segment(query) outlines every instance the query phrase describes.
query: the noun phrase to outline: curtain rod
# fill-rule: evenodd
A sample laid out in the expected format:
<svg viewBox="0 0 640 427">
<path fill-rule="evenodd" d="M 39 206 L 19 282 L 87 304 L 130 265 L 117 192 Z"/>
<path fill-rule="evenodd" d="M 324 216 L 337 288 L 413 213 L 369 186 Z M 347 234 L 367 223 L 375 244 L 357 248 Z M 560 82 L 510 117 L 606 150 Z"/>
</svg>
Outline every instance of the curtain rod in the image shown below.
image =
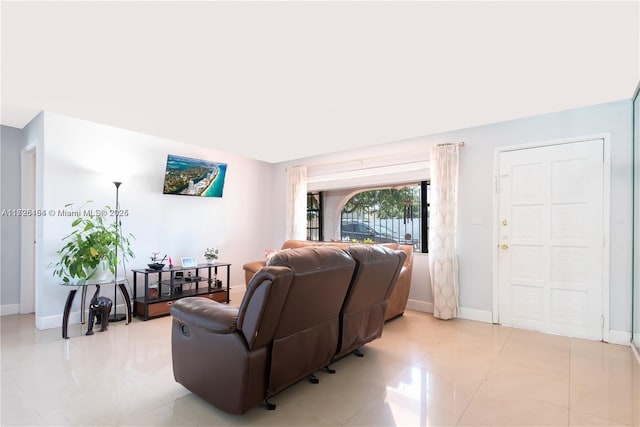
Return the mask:
<svg viewBox="0 0 640 427">
<path fill-rule="evenodd" d="M 441 144 L 437 144 L 437 146 L 448 146 L 453 145 L 456 143 L 443 143 Z M 457 142 L 457 146 L 460 147 L 464 147 L 465 143 L 466 142 L 462 141 L 458 143 Z"/>
<path fill-rule="evenodd" d="M 385 164 L 380 166 L 370 167 L 363 167 L 351 169 L 349 169 L 345 171 L 340 171 L 340 173 L 345 172 L 356 172 L 358 171 L 371 169 L 378 168 L 394 167 L 399 166 L 404 166 L 417 164 L 421 164 L 427 162 L 427 160 L 420 160 L 416 161 L 408 162 L 389 164 Z"/>
<path fill-rule="evenodd" d="M 382 155 L 365 158 L 361 158 L 339 161 L 306 165 L 294 165 L 289 167 L 305 166 L 308 168 L 320 168 L 348 164 L 361 165 L 367 162 L 373 162 L 379 160 L 392 158 L 394 157 L 387 154 Z M 427 152 L 423 150 L 415 150 L 407 153 L 403 153 L 403 156 L 411 155 L 412 154 L 425 153 L 426 155 Z M 290 168 L 288 167 L 284 170 L 286 171 Z"/>
<path fill-rule="evenodd" d="M 378 156 L 367 158 L 348 160 L 328 163 L 307 165 L 295 165 L 290 167 L 305 166 L 308 168 L 332 166 L 342 164 L 359 163 L 361 164 L 368 161 L 374 161 L 379 159 L 388 158 L 387 154 Z M 444 146 L 457 144 L 455 143 L 443 143 L 444 144 L 437 144 L 437 146 Z M 459 147 L 463 147 L 466 143 L 463 141 L 457 143 Z M 415 151 L 410 153 L 423 153 L 423 149 L 419 151 Z M 289 167 L 284 169 L 285 172 L 289 170 Z M 408 162 L 411 163 L 417 163 L 415 162 Z M 404 153 L 405 155 L 408 153 Z"/>
</svg>

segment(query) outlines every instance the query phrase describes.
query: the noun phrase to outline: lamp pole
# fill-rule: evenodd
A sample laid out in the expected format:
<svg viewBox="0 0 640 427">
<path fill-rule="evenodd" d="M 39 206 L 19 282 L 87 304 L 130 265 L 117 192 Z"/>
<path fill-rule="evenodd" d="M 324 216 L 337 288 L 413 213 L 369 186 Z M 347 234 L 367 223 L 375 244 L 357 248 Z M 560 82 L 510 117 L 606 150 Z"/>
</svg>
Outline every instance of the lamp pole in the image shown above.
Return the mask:
<svg viewBox="0 0 640 427">
<path fill-rule="evenodd" d="M 115 218 L 116 227 L 116 231 L 117 237 L 116 237 L 115 260 L 114 292 L 113 307 L 113 314 L 109 318 L 109 322 L 117 322 L 126 319 L 126 314 L 118 316 L 117 311 L 117 304 L 118 274 L 118 250 L 120 235 L 119 208 L 119 188 L 122 182 L 116 181 L 112 181 L 116 188 Z"/>
</svg>

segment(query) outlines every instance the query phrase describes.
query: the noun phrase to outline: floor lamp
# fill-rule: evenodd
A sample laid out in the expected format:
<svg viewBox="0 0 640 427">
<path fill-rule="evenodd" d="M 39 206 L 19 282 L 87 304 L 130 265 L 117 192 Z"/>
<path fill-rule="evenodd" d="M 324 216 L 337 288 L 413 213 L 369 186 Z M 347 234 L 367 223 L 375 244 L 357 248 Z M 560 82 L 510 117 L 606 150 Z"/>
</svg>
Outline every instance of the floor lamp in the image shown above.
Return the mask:
<svg viewBox="0 0 640 427">
<path fill-rule="evenodd" d="M 117 239 L 115 251 L 115 265 L 114 288 L 113 310 L 113 314 L 109 316 L 109 322 L 116 322 L 121 321 L 126 319 L 126 314 L 118 315 L 117 312 L 117 302 L 118 276 L 118 247 L 120 243 L 119 241 L 121 234 L 121 226 L 119 218 L 119 187 L 123 183 L 118 181 L 112 181 L 116 188 L 115 218 L 116 226 Z"/>
</svg>

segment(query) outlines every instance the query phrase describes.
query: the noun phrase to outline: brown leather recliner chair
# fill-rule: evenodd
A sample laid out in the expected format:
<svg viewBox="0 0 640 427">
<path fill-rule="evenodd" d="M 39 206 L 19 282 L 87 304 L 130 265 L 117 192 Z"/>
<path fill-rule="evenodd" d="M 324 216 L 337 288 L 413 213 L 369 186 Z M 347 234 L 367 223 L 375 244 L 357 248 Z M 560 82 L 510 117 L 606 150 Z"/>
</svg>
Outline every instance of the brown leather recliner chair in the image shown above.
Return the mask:
<svg viewBox="0 0 640 427">
<path fill-rule="evenodd" d="M 353 245 L 344 250 L 356 260 L 356 268 L 340 315 L 341 329 L 340 344 L 334 358 L 338 359 L 352 352 L 360 356 L 359 347 L 373 340 L 381 337 L 384 324 L 384 318 L 388 299 L 394 288 L 407 254 L 402 250 L 394 251 L 383 246 L 363 245 Z"/>
<path fill-rule="evenodd" d="M 182 298 L 172 304 L 172 352 L 174 376 L 177 382 L 220 409 L 233 414 L 241 414 L 262 401 L 329 364 L 338 345 L 339 333 L 339 316 L 355 267 L 354 259 L 339 248 L 305 248 L 298 251 L 283 252 L 273 257 L 270 264 L 254 275 L 248 286 L 241 304 L 237 309 L 208 299 L 197 297 Z"/>
<path fill-rule="evenodd" d="M 282 307 L 288 294 L 293 272 L 289 269 L 281 267 L 265 268 L 256 275 L 248 287 L 239 309 L 201 297 L 186 297 L 173 303 L 170 310 L 172 317 L 172 355 L 174 379 L 192 392 L 220 409 L 233 414 L 241 414 L 262 401 L 266 395 L 268 366 L 270 355 L 270 346 Z"/>
</svg>

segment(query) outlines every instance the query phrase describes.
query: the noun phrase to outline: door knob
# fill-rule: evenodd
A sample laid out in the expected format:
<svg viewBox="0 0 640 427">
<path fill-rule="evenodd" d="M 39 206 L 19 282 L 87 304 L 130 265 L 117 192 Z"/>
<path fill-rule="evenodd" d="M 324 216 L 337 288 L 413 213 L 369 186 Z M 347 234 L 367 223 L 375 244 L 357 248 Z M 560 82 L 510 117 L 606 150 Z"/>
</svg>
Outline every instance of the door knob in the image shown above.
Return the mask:
<svg viewBox="0 0 640 427">
<path fill-rule="evenodd" d="M 509 245 L 505 243 L 502 243 L 500 246 L 500 248 L 504 250 L 508 249 Z"/>
<path fill-rule="evenodd" d="M 505 226 L 509 225 L 508 224 L 508 219 L 507 221 L 506 219 L 502 221 L 502 225 Z"/>
</svg>

